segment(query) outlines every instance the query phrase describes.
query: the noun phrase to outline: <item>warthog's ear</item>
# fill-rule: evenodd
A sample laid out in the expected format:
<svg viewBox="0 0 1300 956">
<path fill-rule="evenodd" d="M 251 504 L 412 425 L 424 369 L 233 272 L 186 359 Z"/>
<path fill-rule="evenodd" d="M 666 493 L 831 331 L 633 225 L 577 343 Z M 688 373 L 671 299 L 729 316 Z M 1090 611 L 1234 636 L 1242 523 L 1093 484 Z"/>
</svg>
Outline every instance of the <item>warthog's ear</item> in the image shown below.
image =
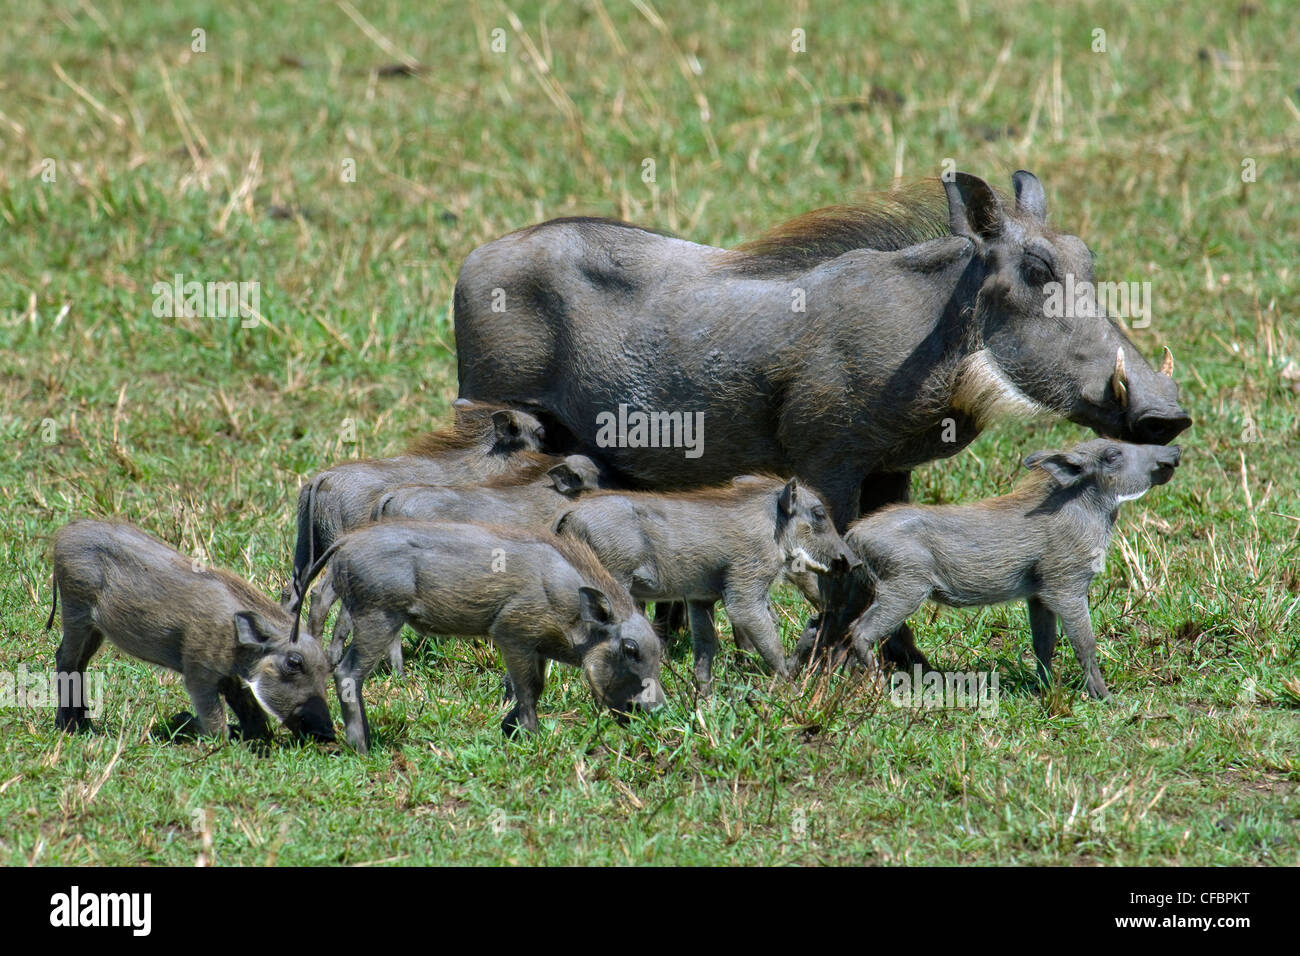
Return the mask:
<svg viewBox="0 0 1300 956">
<path fill-rule="evenodd" d="M 799 490 L 796 478 L 791 478 L 784 487 L 779 498 L 779 506 L 782 514 L 786 516 L 792 515 L 795 511 L 798 505 L 798 498 Z"/>
<path fill-rule="evenodd" d="M 598 474 L 594 464 L 587 456 L 568 456 L 564 461 L 548 470 L 547 474 L 551 478 L 555 490 L 567 496 L 575 496 L 583 491 L 598 487 Z"/>
<path fill-rule="evenodd" d="M 269 648 L 270 638 L 260 618 L 253 612 L 237 612 L 234 616 L 234 624 L 238 643 L 240 647 L 258 650 L 265 650 Z"/>
<path fill-rule="evenodd" d="M 517 414 L 513 410 L 505 409 L 500 409 L 492 413 L 492 419 L 496 435 L 499 440 L 506 440 L 517 439 L 522 433 L 523 429 Z"/>
<path fill-rule="evenodd" d="M 1041 183 L 1036 176 L 1026 170 L 1017 170 L 1012 177 L 1017 210 L 1029 215 L 1040 223 L 1045 223 L 1047 212 L 1046 197 Z"/>
<path fill-rule="evenodd" d="M 613 616 L 612 608 L 606 595 L 598 589 L 586 586 L 579 587 L 580 617 L 584 622 L 601 625 L 609 623 Z"/>
<path fill-rule="evenodd" d="M 952 234 L 972 239 L 978 250 L 983 251 L 985 243 L 998 237 L 1002 231 L 1004 212 L 1000 201 L 990 186 L 983 180 L 973 175 L 957 172 L 951 181 L 943 180 L 949 206 L 949 227 Z"/>
<path fill-rule="evenodd" d="M 1028 456 L 1023 463 L 1026 468 L 1039 467 L 1048 474 L 1062 487 L 1070 487 L 1082 479 L 1086 472 L 1086 464 L 1081 457 L 1073 453 L 1040 451 Z"/>
</svg>

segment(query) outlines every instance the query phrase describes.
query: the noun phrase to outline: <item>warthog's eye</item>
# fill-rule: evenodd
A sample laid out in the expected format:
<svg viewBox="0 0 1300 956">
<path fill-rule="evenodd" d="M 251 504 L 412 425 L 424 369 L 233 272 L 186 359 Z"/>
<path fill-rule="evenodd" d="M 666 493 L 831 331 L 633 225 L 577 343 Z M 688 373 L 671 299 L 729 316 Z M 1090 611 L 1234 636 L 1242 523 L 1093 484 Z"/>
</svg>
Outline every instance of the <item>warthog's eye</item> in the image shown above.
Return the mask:
<svg viewBox="0 0 1300 956">
<path fill-rule="evenodd" d="M 1054 275 L 1051 265 L 1042 257 L 1030 251 L 1026 251 L 1022 263 L 1022 270 L 1027 283 L 1034 285 L 1040 285 L 1052 280 Z"/>
<path fill-rule="evenodd" d="M 1116 448 L 1109 448 L 1103 455 L 1103 461 L 1107 464 L 1113 464 L 1121 458 L 1122 452 Z"/>
<path fill-rule="evenodd" d="M 303 672 L 305 664 L 302 656 L 296 652 L 290 652 L 285 659 L 285 667 L 287 671 L 298 673 Z"/>
<path fill-rule="evenodd" d="M 823 506 L 815 506 L 812 510 L 812 514 L 815 520 L 819 522 L 824 522 L 827 518 L 827 514 Z"/>
<path fill-rule="evenodd" d="M 625 637 L 621 642 L 621 649 L 624 656 L 630 660 L 635 661 L 639 661 L 641 657 L 640 648 L 636 642 Z"/>
</svg>

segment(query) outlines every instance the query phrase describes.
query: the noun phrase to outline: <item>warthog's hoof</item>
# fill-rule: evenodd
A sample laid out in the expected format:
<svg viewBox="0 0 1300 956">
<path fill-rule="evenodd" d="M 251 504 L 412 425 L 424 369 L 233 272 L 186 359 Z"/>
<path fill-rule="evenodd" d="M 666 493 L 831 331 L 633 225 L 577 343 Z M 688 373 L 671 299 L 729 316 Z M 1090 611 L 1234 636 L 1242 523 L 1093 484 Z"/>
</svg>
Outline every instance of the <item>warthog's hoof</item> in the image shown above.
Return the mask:
<svg viewBox="0 0 1300 956">
<path fill-rule="evenodd" d="M 56 728 L 70 734 L 90 732 L 92 728 L 90 719 L 84 714 L 67 714 L 63 712 L 57 712 L 55 722 Z"/>
<path fill-rule="evenodd" d="M 183 711 L 175 714 L 170 718 L 153 726 L 151 733 L 156 739 L 172 741 L 187 741 L 195 739 L 202 735 L 202 728 L 196 716 L 188 711 Z"/>
</svg>

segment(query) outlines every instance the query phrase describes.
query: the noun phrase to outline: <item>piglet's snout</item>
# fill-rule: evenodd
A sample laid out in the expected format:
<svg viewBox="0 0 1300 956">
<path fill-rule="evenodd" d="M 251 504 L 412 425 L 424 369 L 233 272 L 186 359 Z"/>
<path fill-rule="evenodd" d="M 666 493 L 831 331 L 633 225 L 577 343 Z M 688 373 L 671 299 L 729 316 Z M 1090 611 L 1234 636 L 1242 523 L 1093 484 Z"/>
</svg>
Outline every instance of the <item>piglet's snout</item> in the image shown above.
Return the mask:
<svg viewBox="0 0 1300 956">
<path fill-rule="evenodd" d="M 831 568 L 833 572 L 841 574 L 854 572 L 861 567 L 862 563 L 855 553 L 846 546 L 842 545 L 839 553 L 832 563 Z"/>
<path fill-rule="evenodd" d="M 302 705 L 286 723 L 289 728 L 300 736 L 327 742 L 335 741 L 334 730 L 328 707 L 323 699 L 316 697 L 310 699 Z"/>
<path fill-rule="evenodd" d="M 1178 445 L 1162 448 L 1156 453 L 1152 479 L 1153 484 L 1162 484 L 1168 482 L 1172 477 L 1181 460 L 1181 449 Z"/>
</svg>

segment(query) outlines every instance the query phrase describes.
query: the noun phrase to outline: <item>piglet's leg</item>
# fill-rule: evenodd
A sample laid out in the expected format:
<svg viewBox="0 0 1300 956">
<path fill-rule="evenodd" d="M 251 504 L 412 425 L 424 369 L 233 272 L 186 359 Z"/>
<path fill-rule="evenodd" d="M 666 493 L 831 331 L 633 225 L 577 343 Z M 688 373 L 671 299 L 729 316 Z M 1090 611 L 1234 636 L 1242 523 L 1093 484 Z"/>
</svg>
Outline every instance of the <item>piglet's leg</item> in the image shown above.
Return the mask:
<svg viewBox="0 0 1300 956">
<path fill-rule="evenodd" d="M 201 673 L 186 675 L 185 682 L 186 688 L 191 698 L 198 721 L 204 735 L 214 737 L 225 738 L 228 733 L 225 716 L 225 710 L 219 690 L 218 684 Z"/>
<path fill-rule="evenodd" d="M 495 644 L 501 651 L 506 664 L 516 701 L 515 706 L 504 719 L 501 726 L 504 734 L 513 736 L 521 732 L 531 732 L 537 729 L 538 723 L 536 707 L 544 686 L 546 671 L 546 660 L 530 650 L 508 650 L 509 638 L 502 634 L 496 633 L 498 629 L 494 627 L 491 636 Z"/>
<path fill-rule="evenodd" d="M 727 594 L 723 600 L 739 648 L 751 647 L 756 648 L 773 672 L 781 677 L 788 677 L 789 672 L 779 634 L 768 611 L 767 594 L 765 590 L 755 593 Z"/>
<path fill-rule="evenodd" d="M 1097 660 L 1095 639 L 1086 598 L 1073 598 L 1049 605 L 1060 618 L 1084 674 L 1086 686 L 1091 696 L 1098 699 L 1110 698 L 1111 694 L 1101 674 Z"/>
<path fill-rule="evenodd" d="M 401 616 L 378 610 L 355 614 L 351 619 L 354 632 L 352 641 L 334 673 L 348 744 L 361 753 L 368 753 L 370 735 L 362 691 L 364 680 L 387 655 L 394 640 L 398 638 L 404 621 Z"/>
<path fill-rule="evenodd" d="M 57 728 L 72 732 L 88 728 L 90 723 L 87 714 L 84 672 L 90 660 L 102 644 L 103 637 L 89 622 L 88 612 L 84 615 L 74 606 L 70 606 L 65 602 L 63 624 L 63 638 L 56 653 L 56 671 L 62 675 L 67 675 L 65 680 L 59 682 L 59 686 L 79 695 L 78 699 L 59 699 L 55 723 Z"/>
<path fill-rule="evenodd" d="M 308 631 L 318 638 L 322 637 L 329 610 L 338 597 L 332 586 L 332 575 L 327 573 L 322 583 L 310 593 L 310 607 L 306 623 Z M 337 639 L 339 619 L 336 619 L 335 634 Z M 341 608 L 339 614 L 340 620 L 346 612 Z"/>
<path fill-rule="evenodd" d="M 1034 652 L 1037 660 L 1037 674 L 1039 682 L 1046 688 L 1052 684 L 1051 664 L 1057 640 L 1057 616 L 1038 597 L 1032 597 L 1027 600 L 1028 614 L 1032 636 Z"/>
<path fill-rule="evenodd" d="M 849 630 L 855 652 L 863 666 L 872 667 L 877 664 L 876 649 L 880 641 L 888 637 L 905 624 L 906 620 L 919 609 L 929 594 L 929 587 L 924 583 L 884 579 L 877 584 L 874 602 L 850 625 Z"/>
<path fill-rule="evenodd" d="M 698 692 L 703 696 L 708 696 L 712 689 L 712 669 L 718 646 L 718 638 L 714 622 L 713 607 L 711 603 L 699 601 L 691 601 L 688 606 L 694 654 L 694 678 Z"/>
</svg>

